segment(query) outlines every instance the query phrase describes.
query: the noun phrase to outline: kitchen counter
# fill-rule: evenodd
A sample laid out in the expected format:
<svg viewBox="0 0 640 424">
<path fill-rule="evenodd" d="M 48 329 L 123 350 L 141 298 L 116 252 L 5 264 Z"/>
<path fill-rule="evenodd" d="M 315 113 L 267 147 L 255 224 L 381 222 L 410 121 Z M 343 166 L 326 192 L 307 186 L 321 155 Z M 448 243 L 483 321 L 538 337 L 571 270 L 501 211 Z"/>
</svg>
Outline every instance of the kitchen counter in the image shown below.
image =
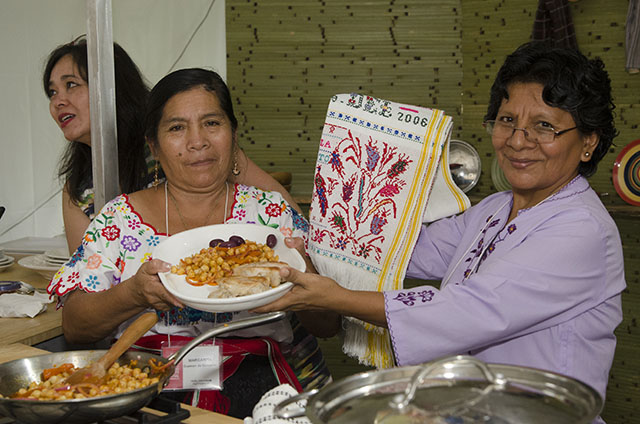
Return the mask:
<svg viewBox="0 0 640 424">
<path fill-rule="evenodd" d="M 61 310 L 56 310 L 55 302 L 49 304 L 46 311 L 33 318 L 0 318 L 0 345 L 3 346 L 14 343 L 20 343 L 28 345 L 33 345 L 53 338 L 62 335 L 62 315 Z M 36 288 L 46 288 L 49 281 L 35 271 L 23 267 L 15 262 L 12 266 L 0 273 L 0 280 L 19 280 L 30 284 Z"/>
<path fill-rule="evenodd" d="M 191 424 L 242 424 L 242 420 L 223 415 L 183 404 L 182 407 L 190 411 L 191 417 L 181 422 Z M 34 356 L 49 353 L 46 351 L 22 344 L 12 344 L 8 345 L 0 346 L 0 363 L 2 363 L 26 357 Z"/>
</svg>

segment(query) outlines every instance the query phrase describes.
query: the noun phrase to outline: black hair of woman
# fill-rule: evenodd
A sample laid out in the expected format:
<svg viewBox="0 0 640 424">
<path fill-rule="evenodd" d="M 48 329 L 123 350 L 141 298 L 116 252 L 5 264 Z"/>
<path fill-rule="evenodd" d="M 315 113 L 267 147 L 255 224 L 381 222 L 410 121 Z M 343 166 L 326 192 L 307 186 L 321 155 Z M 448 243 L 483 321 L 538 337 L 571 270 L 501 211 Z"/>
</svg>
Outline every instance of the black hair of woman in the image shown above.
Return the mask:
<svg viewBox="0 0 640 424">
<path fill-rule="evenodd" d="M 503 99 L 508 99 L 508 85 L 515 83 L 539 83 L 544 87 L 542 97 L 547 105 L 565 110 L 571 114 L 579 132 L 584 135 L 596 133 L 599 137 L 599 142 L 589 161 L 580 163 L 578 173 L 587 178 L 596 172 L 598 163 L 606 154 L 617 134 L 614 122 L 614 112 L 615 106 L 612 100 L 611 81 L 603 63 L 599 58 L 589 59 L 576 49 L 554 47 L 547 43 L 534 41 L 522 45 L 507 57 L 499 71 L 491 89 L 489 103 L 485 121 L 495 119 Z"/>
<path fill-rule="evenodd" d="M 122 47 L 114 43 L 115 82 L 116 88 L 116 111 L 120 190 L 130 193 L 143 187 L 149 180 L 148 167 L 145 161 L 145 146 L 143 120 L 146 101 L 149 90 L 137 66 Z M 78 203 L 84 190 L 93 186 L 92 179 L 92 165 L 91 148 L 87 144 L 79 142 L 70 142 L 67 147 L 60 162 L 58 173 L 59 177 L 64 179 L 71 199 Z M 51 97 L 49 88 L 51 75 L 54 66 L 64 57 L 69 55 L 77 67 L 81 77 L 88 82 L 87 40 L 81 39 L 59 46 L 50 53 L 47 59 L 43 75 L 43 86 L 47 97 Z"/>
</svg>

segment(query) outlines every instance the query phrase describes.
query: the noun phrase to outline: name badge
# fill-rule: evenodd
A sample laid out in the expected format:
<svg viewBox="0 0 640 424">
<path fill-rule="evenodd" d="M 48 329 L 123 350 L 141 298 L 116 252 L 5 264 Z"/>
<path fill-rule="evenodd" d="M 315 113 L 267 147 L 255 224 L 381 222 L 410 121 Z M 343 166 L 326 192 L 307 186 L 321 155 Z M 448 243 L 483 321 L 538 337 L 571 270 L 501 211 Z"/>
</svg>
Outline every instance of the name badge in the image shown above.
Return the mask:
<svg viewBox="0 0 640 424">
<path fill-rule="evenodd" d="M 220 369 L 222 361 L 220 347 L 213 344 L 199 345 L 189 352 L 176 366 L 174 374 L 171 376 L 168 383 L 163 390 L 189 390 L 193 389 L 208 390 L 221 390 L 221 380 Z M 171 355 L 180 349 L 181 345 L 172 344 L 171 346 L 161 346 L 162 354 L 165 358 Z"/>
</svg>

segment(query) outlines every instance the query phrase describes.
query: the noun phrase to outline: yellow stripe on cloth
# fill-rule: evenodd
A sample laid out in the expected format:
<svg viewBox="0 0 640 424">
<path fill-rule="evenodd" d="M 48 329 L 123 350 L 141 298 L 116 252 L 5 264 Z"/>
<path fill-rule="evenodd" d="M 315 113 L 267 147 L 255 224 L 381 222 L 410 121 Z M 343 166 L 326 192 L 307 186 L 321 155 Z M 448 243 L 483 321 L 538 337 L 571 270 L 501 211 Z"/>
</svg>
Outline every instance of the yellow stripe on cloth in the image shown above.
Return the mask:
<svg viewBox="0 0 640 424">
<path fill-rule="evenodd" d="M 418 208 L 411 217 L 409 228 L 405 232 L 405 248 L 395 270 L 393 278 L 393 289 L 400 289 L 412 251 L 420 231 L 422 223 L 422 218 L 432 186 L 433 179 L 435 175 L 444 144 L 450 133 L 451 123 L 451 117 L 445 116 L 442 111 L 438 111 L 438 119 L 433 119 L 439 124 L 434 137 L 428 133 L 426 137 L 430 140 L 434 140 L 430 155 L 429 154 L 428 170 L 424 179 L 428 184 L 423 184 L 418 196 L 417 205 L 422 205 L 422 208 Z M 438 158 L 435 160 L 430 160 L 433 158 Z"/>
<path fill-rule="evenodd" d="M 451 126 L 451 119 L 441 111 L 435 110 L 424 137 L 425 141 L 418 163 L 418 169 L 422 169 L 426 166 L 427 170 L 424 175 L 416 174 L 412 182 L 407 202 L 408 208 L 413 213 L 404 213 L 396 232 L 391 250 L 395 253 L 388 255 L 383 267 L 377 287 L 377 291 L 383 291 L 387 284 L 390 277 L 393 291 L 401 288 L 412 249 L 406 249 L 407 245 L 413 247 L 420 231 L 424 208 L 410 206 L 415 205 L 422 205 L 426 206 L 431 187 L 439 162 L 431 159 L 440 157 L 444 143 L 449 135 Z M 370 364 L 374 364 L 379 368 L 389 368 L 395 365 L 388 330 L 366 323 L 365 328 L 369 333 L 367 347 L 364 360 Z M 395 252 L 402 249 L 400 259 L 396 263 L 392 277 L 388 275 L 392 260 L 396 258 Z"/>
<path fill-rule="evenodd" d="M 433 141 L 431 136 L 434 130 L 435 124 L 439 122 L 438 118 L 444 115 L 442 111 L 436 110 L 430 120 L 424 137 L 425 141 L 418 162 L 417 169 L 423 169 L 427 164 L 428 170 L 425 176 L 417 172 L 412 181 L 406 203 L 407 206 L 403 211 L 400 221 L 396 230 L 390 250 L 391 254 L 387 255 L 386 259 L 383 265 L 377 287 L 377 291 L 382 291 L 388 278 L 389 269 L 393 260 L 395 259 L 395 253 L 401 248 L 401 243 L 405 238 L 407 232 L 415 231 L 415 226 L 417 221 L 413 220 L 416 216 L 421 218 L 423 210 L 421 208 L 421 213 L 417 215 L 415 207 L 417 196 L 426 201 L 426 195 L 430 189 L 430 185 L 423 184 L 430 181 L 435 173 L 437 162 L 432 160 L 437 146 Z M 407 221 L 411 220 L 411 226 L 407 229 Z M 397 289 L 397 281 L 395 281 L 393 287 Z M 426 202 L 421 203 L 426 206 Z"/>
</svg>

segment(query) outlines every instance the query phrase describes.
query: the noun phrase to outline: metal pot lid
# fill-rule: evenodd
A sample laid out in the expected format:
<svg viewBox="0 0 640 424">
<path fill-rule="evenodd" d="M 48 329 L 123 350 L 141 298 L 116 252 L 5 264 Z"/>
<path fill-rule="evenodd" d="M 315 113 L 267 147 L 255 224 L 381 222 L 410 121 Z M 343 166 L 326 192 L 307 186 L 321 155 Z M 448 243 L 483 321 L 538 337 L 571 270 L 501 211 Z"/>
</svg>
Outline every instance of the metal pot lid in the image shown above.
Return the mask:
<svg viewBox="0 0 640 424">
<path fill-rule="evenodd" d="M 603 403 L 602 398 L 594 389 L 572 378 L 532 368 L 505 365 L 487 364 L 469 356 L 456 356 L 418 366 L 404 367 L 362 373 L 331 383 L 318 391 L 300 395 L 278 405 L 274 413 L 286 418 L 305 415 L 314 423 L 346 423 L 407 424 L 411 423 L 444 424 L 465 424 L 472 423 L 495 424 L 544 424 L 589 423 L 600 413 Z M 306 410 L 291 410 L 288 405 L 308 397 Z"/>
</svg>

